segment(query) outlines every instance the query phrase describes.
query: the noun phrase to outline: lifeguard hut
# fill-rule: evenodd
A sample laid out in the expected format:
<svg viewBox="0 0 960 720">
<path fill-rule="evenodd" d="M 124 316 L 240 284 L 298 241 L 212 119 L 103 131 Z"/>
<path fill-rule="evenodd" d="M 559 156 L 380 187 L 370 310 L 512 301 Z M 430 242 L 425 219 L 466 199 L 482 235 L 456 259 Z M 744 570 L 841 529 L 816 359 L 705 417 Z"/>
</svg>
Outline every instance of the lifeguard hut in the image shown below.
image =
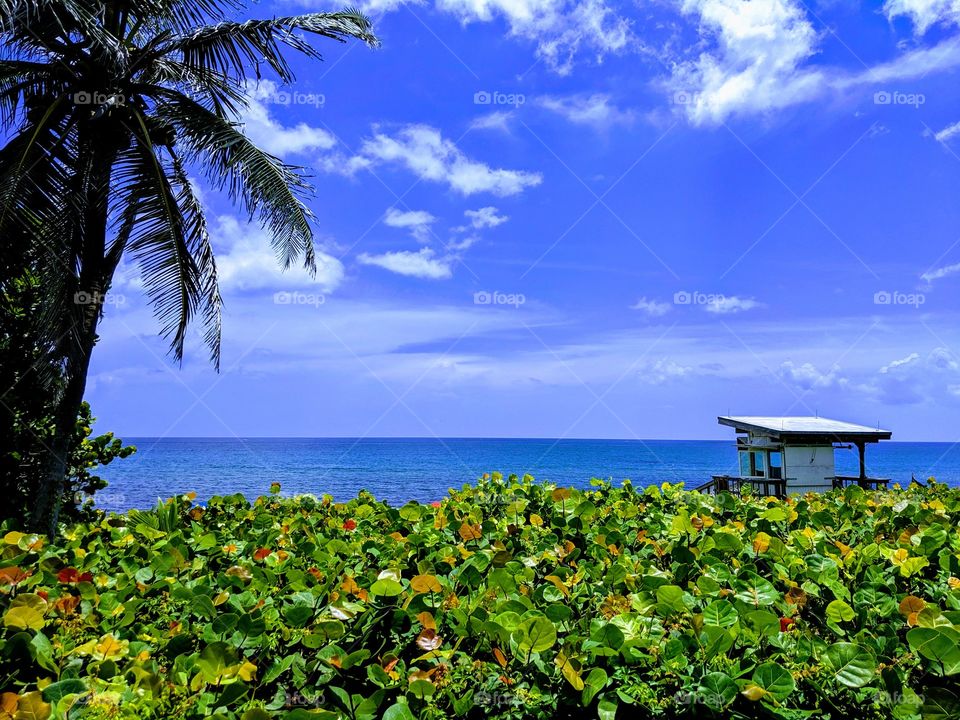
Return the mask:
<svg viewBox="0 0 960 720">
<path fill-rule="evenodd" d="M 892 438 L 891 431 L 826 418 L 801 416 L 778 417 L 756 416 L 718 416 L 718 423 L 735 428 L 739 467 L 739 475 L 717 475 L 697 489 L 709 492 L 729 491 L 739 493 L 743 486 L 751 486 L 756 493 L 784 497 L 788 494 L 827 490 L 853 484 L 870 489 L 885 487 L 889 479 L 868 477 L 865 456 L 865 445 Z M 839 449 L 848 449 L 857 448 L 859 459 L 859 474 L 855 476 L 841 476 L 836 473 L 835 452 Z"/>
</svg>

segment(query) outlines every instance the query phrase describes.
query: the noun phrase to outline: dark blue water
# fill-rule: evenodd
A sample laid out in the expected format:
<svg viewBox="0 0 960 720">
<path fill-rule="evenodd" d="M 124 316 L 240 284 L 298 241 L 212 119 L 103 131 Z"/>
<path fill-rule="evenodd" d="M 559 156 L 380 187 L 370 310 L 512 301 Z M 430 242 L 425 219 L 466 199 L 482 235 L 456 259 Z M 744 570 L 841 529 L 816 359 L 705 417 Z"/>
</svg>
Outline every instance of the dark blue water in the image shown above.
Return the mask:
<svg viewBox="0 0 960 720">
<path fill-rule="evenodd" d="M 628 478 L 638 485 L 685 481 L 688 488 L 708 480 L 712 474 L 737 473 L 735 444 L 726 441 L 479 439 L 217 439 L 127 439 L 138 448 L 138 453 L 107 468 L 100 473 L 111 485 L 98 496 L 98 504 L 109 511 L 152 506 L 157 499 L 194 490 L 201 500 L 211 496 L 240 492 L 252 498 L 267 492 L 272 481 L 281 482 L 284 494 L 330 494 L 343 502 L 362 488 L 391 503 L 437 500 L 451 488 L 471 482 L 486 472 L 529 474 L 540 480 L 585 487 L 593 476 L 621 481 Z M 887 443 L 867 447 L 868 473 L 906 484 L 912 475 L 922 480 L 932 475 L 952 485 L 960 485 L 960 447 L 947 443 Z M 836 451 L 838 474 L 857 474 L 855 452 Z"/>
</svg>

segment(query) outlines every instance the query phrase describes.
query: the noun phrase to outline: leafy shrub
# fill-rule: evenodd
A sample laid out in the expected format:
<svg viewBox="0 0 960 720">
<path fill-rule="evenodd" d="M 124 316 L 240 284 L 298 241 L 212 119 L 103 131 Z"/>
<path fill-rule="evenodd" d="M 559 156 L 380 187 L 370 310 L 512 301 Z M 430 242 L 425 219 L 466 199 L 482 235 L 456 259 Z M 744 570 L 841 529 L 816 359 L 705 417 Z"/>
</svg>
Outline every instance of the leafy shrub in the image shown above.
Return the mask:
<svg viewBox="0 0 960 720">
<path fill-rule="evenodd" d="M 433 503 L 389 507 L 363 492 L 345 504 L 304 496 L 286 500 L 275 493 L 250 503 L 241 496 L 214 497 L 201 507 L 191 495 L 177 497 L 151 511 L 134 511 L 72 526 L 56 544 L 11 530 L 2 538 L 0 674 L 0 718 L 182 718 L 408 720 L 412 718 L 701 717 L 960 718 L 957 683 L 960 671 L 960 491 L 935 484 L 872 494 L 856 488 L 788 500 L 702 495 L 668 485 L 641 490 L 597 481 L 586 492 L 493 475 Z"/>
</svg>

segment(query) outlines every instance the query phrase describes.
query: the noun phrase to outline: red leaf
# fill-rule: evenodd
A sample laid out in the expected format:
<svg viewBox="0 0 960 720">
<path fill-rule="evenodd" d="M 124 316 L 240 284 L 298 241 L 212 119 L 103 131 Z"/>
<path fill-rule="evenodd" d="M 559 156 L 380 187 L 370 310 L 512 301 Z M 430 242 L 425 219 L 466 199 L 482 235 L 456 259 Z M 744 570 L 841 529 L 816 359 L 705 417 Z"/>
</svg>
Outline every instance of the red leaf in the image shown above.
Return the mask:
<svg viewBox="0 0 960 720">
<path fill-rule="evenodd" d="M 793 619 L 784 617 L 780 617 L 780 632 L 787 632 L 795 623 Z"/>
<path fill-rule="evenodd" d="M 57 575 L 59 582 L 65 584 L 77 582 L 80 576 L 78 570 L 75 568 L 69 567 L 61 570 Z"/>
<path fill-rule="evenodd" d="M 255 551 L 253 556 L 256 561 L 262 561 L 271 554 L 271 550 L 264 548 L 260 548 Z"/>
<path fill-rule="evenodd" d="M 350 531 L 356 529 L 357 523 L 352 519 L 347 519 L 343 524 L 343 529 Z"/>
</svg>

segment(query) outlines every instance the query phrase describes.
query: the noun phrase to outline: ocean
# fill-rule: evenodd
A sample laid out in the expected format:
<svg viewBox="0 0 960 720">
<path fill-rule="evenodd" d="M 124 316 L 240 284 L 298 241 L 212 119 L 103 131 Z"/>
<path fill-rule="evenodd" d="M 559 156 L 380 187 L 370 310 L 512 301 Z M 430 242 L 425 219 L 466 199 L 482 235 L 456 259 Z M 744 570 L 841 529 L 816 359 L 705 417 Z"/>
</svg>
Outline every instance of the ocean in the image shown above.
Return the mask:
<svg viewBox="0 0 960 720">
<path fill-rule="evenodd" d="M 135 455 L 100 470 L 109 487 L 97 494 L 98 505 L 107 511 L 146 508 L 174 494 L 196 491 L 200 501 L 215 495 L 242 493 L 251 499 L 268 492 L 271 482 L 280 482 L 283 494 L 328 494 L 343 502 L 363 488 L 389 503 L 401 504 L 409 500 L 432 501 L 490 471 L 531 475 L 538 480 L 586 488 L 593 477 L 622 481 L 629 478 L 636 486 L 684 481 L 689 489 L 717 474 L 737 474 L 737 454 L 731 441 L 708 441 L 545 439 L 337 438 L 318 439 L 126 438 L 139 449 Z M 888 442 L 867 447 L 868 474 L 907 484 L 912 475 L 921 480 L 931 476 L 954 486 L 960 485 L 960 444 Z M 854 451 L 836 450 L 838 474 L 857 474 L 857 460 Z"/>
</svg>

